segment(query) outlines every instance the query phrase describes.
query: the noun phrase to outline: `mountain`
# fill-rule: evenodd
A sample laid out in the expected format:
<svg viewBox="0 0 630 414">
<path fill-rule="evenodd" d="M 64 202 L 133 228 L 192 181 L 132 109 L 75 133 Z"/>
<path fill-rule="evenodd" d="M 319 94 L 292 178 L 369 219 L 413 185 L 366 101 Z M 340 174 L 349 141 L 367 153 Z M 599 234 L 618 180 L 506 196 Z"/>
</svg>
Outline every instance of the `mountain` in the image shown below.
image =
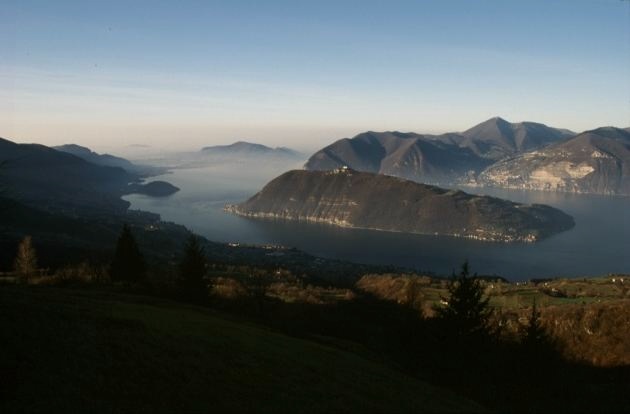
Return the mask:
<svg viewBox="0 0 630 414">
<path fill-rule="evenodd" d="M 129 183 L 137 178 L 122 168 L 96 165 L 74 155 L 37 144 L 18 144 L 0 138 L 0 188 L 3 188 L 6 196 L 35 206 L 70 211 L 78 209 L 96 211 L 100 210 L 121 212 L 126 210 L 129 204 L 120 198 Z"/>
<path fill-rule="evenodd" d="M 475 154 L 471 149 L 460 147 L 457 143 L 464 138 L 452 133 L 439 136 L 422 135 L 413 133 L 391 132 L 374 132 L 370 131 L 358 135 L 351 139 L 341 139 L 317 152 L 306 162 L 305 169 L 314 171 L 335 169 L 345 166 L 354 170 L 396 176 L 417 181 L 438 183 L 451 182 L 485 168 L 490 162 Z"/>
<path fill-rule="evenodd" d="M 484 185 L 533 190 L 560 191 L 568 192 L 630 195 L 630 131 L 612 127 L 604 127 L 582 133 L 566 141 L 510 158 L 492 165 L 478 176 L 478 183 Z"/>
<path fill-rule="evenodd" d="M 74 144 L 68 144 L 64 145 L 52 147 L 56 150 L 72 154 L 94 164 L 113 167 L 119 167 L 131 172 L 136 167 L 131 162 L 125 159 L 108 154 L 99 154 L 85 147 Z"/>
<path fill-rule="evenodd" d="M 331 171 L 310 171 L 298 170 L 290 171 L 272 180 L 260 192 L 241 204 L 226 206 L 226 210 L 246 217 L 281 219 L 326 223 L 346 227 L 424 234 L 464 237 L 487 241 L 520 241 L 531 242 L 568 229 L 574 225 L 572 218 L 559 210 L 543 205 L 523 205 L 491 197 L 471 195 L 460 191 L 451 191 L 394 177 L 343 169 Z"/>
<path fill-rule="evenodd" d="M 105 213 L 124 213 L 129 206 L 128 202 L 121 199 L 122 195 L 137 192 L 162 194 L 177 191 L 176 187 L 167 187 L 165 183 L 149 186 L 138 184 L 139 175 L 117 166 L 97 165 L 73 154 L 37 144 L 18 144 L 0 137 L 0 189 L 1 195 L 40 209 L 51 210 L 72 216 L 90 213 L 100 214 Z M 87 149 L 78 146 L 72 151 L 79 151 L 85 155 Z M 97 160 L 109 159 L 92 153 Z"/>
<path fill-rule="evenodd" d="M 52 147 L 59 151 L 72 154 L 89 162 L 97 165 L 122 168 L 128 172 L 135 174 L 141 177 L 163 174 L 165 169 L 155 167 L 135 164 L 123 158 L 108 154 L 99 154 L 86 147 L 81 146 L 74 144 L 68 144 L 64 145 Z"/>
<path fill-rule="evenodd" d="M 425 135 L 413 133 L 391 132 L 364 132 L 351 139 L 341 139 L 315 153 L 305 164 L 306 170 L 329 170 L 345 166 L 356 170 L 396 176 L 426 183 L 443 183 L 466 182 L 494 162 L 507 156 L 534 148 L 538 148 L 563 139 L 574 134 L 570 131 L 547 127 L 542 124 L 527 122 L 512 124 L 500 118 L 493 118 L 461 133 L 450 133 L 439 135 Z"/>
<path fill-rule="evenodd" d="M 111 258 L 111 251 L 124 223 L 132 226 L 145 255 L 161 262 L 168 262 L 190 234 L 185 228 L 169 223 L 160 222 L 158 215 L 129 209 L 129 202 L 121 199 L 122 195 L 136 191 L 154 194 L 173 190 L 162 184 L 137 184 L 138 177 L 120 168 L 96 165 L 74 155 L 37 144 L 19 144 L 0 138 L 0 271 L 11 269 L 17 244 L 25 236 L 32 236 L 38 252 L 38 257 L 43 266 L 55 268 L 66 265 L 80 258 L 106 264 Z"/>
<path fill-rule="evenodd" d="M 204 155 L 223 156 L 269 156 L 285 158 L 300 158 L 301 154 L 291 149 L 284 147 L 279 147 L 273 148 L 260 144 L 239 141 L 229 145 L 223 145 L 204 147 L 201 151 Z"/>
<path fill-rule="evenodd" d="M 459 145 L 469 148 L 482 157 L 494 160 L 498 160 L 505 157 L 535 149 L 561 141 L 575 135 L 573 131 L 549 127 L 543 124 L 532 122 L 511 123 L 499 117 L 495 117 L 479 124 L 461 133 L 464 138 Z"/>
</svg>

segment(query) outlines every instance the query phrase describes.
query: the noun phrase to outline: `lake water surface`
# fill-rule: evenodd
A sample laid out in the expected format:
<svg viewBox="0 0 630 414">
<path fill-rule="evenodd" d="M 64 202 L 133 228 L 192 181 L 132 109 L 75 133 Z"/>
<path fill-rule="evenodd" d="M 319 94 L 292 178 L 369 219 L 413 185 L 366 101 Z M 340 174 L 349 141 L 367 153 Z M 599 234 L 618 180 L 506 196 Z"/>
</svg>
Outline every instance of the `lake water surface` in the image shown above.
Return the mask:
<svg viewBox="0 0 630 414">
<path fill-rule="evenodd" d="M 255 220 L 236 216 L 223 212 L 224 204 L 243 201 L 258 191 L 268 181 L 286 169 L 279 166 L 261 166 L 245 164 L 174 170 L 172 174 L 153 178 L 166 180 L 181 188 L 180 192 L 165 198 L 155 198 L 139 195 L 125 196 L 134 208 L 161 214 L 163 220 L 183 224 L 191 230 L 213 241 L 261 244 L 278 244 L 297 248 L 315 255 L 364 263 L 400 265 L 441 273 L 449 273 L 466 259 L 470 261 L 472 270 L 482 274 L 497 274 L 512 280 L 519 280 L 537 277 L 573 277 L 602 275 L 612 273 L 630 273 L 630 197 L 615 197 L 473 188 L 463 189 L 470 192 L 487 194 L 519 202 L 547 204 L 561 209 L 574 217 L 577 225 L 571 230 L 534 244 L 514 244 L 492 243 L 448 237 L 415 235 L 342 228 L 321 224 Z"/>
</svg>

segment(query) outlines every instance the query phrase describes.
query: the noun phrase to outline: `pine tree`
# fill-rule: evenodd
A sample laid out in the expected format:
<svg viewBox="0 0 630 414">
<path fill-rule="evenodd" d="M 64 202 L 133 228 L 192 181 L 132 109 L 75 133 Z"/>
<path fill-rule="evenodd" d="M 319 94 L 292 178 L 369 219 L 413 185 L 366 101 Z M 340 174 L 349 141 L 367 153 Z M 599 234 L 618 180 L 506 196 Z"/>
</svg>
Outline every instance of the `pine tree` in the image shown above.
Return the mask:
<svg viewBox="0 0 630 414">
<path fill-rule="evenodd" d="M 37 259 L 35 250 L 32 245 L 32 240 L 30 236 L 25 236 L 18 246 L 18 249 L 14 264 L 14 270 L 19 277 L 23 280 L 26 280 L 37 272 Z"/>
<path fill-rule="evenodd" d="M 117 281 L 129 283 L 135 283 L 143 280 L 146 273 L 146 265 L 144 259 L 134 238 L 129 226 L 125 224 L 118 239 L 114 256 L 110 268 L 110 276 L 113 281 Z"/>
<path fill-rule="evenodd" d="M 523 345 L 531 350 L 546 347 L 551 344 L 549 338 L 544 328 L 541 326 L 540 313 L 537 309 L 535 299 L 532 305 L 532 310 L 529 317 L 528 324 L 522 331 L 522 335 L 521 336 Z"/>
<path fill-rule="evenodd" d="M 476 276 L 470 277 L 468 263 L 465 262 L 458 277 L 454 275 L 448 286 L 449 297 L 442 299 L 448 302 L 446 306 L 435 308 L 438 322 L 442 322 L 444 327 L 452 334 L 457 337 L 471 339 L 484 337 L 490 335 L 489 320 L 491 314 L 491 310 L 488 303 L 490 298 L 484 298 L 484 290 Z"/>
<path fill-rule="evenodd" d="M 185 243 L 183 257 L 179 265 L 179 277 L 178 282 L 183 295 L 190 299 L 201 300 L 207 297 L 207 286 L 204 278 L 206 274 L 206 264 L 207 262 L 203 246 L 202 246 L 198 237 L 191 235 Z"/>
</svg>

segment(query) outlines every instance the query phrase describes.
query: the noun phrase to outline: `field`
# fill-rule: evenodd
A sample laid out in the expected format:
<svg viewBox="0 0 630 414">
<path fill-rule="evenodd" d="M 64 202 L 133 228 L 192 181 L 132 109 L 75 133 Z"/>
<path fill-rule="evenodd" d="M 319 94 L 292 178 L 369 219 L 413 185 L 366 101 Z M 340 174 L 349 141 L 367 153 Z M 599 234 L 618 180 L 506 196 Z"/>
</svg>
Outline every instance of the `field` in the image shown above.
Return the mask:
<svg viewBox="0 0 630 414">
<path fill-rule="evenodd" d="M 515 310 L 531 308 L 534 302 L 541 308 L 574 304 L 604 303 L 608 302 L 630 300 L 630 275 L 611 275 L 609 276 L 578 279 L 548 279 L 531 282 L 510 283 L 500 280 L 485 279 L 481 282 L 492 307 L 503 310 Z M 422 303 L 424 310 L 430 312 L 431 308 L 439 304 L 441 299 L 448 296 L 447 285 L 448 279 L 438 279 L 416 275 L 384 274 L 366 275 L 357 282 L 358 288 L 386 299 L 394 300 L 400 303 L 407 303 L 410 299 L 410 292 L 413 291 L 412 296 L 417 296 L 416 300 Z"/>
<path fill-rule="evenodd" d="M 249 411 L 276 412 L 458 412 L 482 411 L 478 405 L 448 391 L 414 379 L 386 366 L 351 353 L 306 340 L 293 338 L 215 311 L 160 299 L 95 290 L 67 289 L 36 286 L 0 286 L 0 372 L 0 412 L 44 411 L 121 412 Z"/>
</svg>

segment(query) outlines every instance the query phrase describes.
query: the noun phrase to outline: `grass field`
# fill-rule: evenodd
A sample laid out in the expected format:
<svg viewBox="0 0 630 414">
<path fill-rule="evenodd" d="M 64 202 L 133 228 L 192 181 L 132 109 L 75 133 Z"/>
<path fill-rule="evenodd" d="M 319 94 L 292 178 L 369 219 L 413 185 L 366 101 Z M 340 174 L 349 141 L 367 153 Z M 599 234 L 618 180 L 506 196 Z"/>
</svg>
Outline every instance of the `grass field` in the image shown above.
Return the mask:
<svg viewBox="0 0 630 414">
<path fill-rule="evenodd" d="M 581 279 L 554 279 L 539 283 L 509 283 L 497 281 L 482 281 L 485 290 L 485 294 L 489 297 L 491 306 L 501 310 L 516 310 L 531 307 L 534 302 L 540 307 L 609 302 L 626 301 L 630 299 L 630 277 L 621 275 Z M 447 281 L 418 276 L 386 274 L 384 275 L 366 275 L 357 282 L 357 288 L 372 293 L 379 297 L 404 303 L 408 300 L 408 292 L 410 281 L 417 280 L 417 293 L 427 310 L 439 304 L 441 299 L 448 297 Z"/>
<path fill-rule="evenodd" d="M 78 290 L 30 286 L 0 286 L 0 412 L 28 411 L 171 412 L 209 411 L 312 412 L 434 412 L 482 411 L 479 406 L 446 390 L 418 381 L 388 367 L 353 354 L 309 341 L 293 338 L 205 309 L 159 299 L 90 290 Z"/>
</svg>

